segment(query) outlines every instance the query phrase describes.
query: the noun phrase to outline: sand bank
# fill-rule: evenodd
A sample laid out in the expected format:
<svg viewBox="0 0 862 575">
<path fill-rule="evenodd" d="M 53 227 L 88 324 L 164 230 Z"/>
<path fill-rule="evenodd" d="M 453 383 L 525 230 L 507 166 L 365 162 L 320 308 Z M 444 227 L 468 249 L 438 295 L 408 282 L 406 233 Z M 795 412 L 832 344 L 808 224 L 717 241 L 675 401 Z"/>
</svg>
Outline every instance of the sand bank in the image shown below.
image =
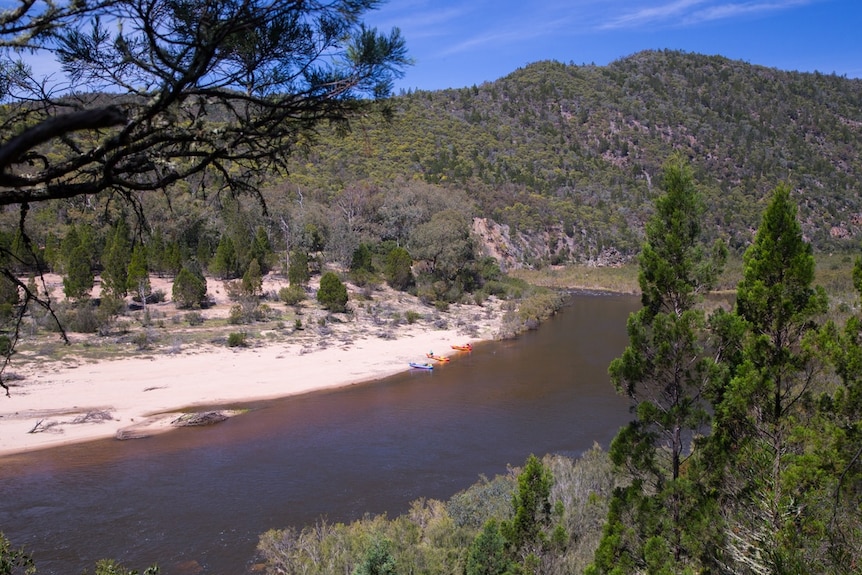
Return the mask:
<svg viewBox="0 0 862 575">
<path fill-rule="evenodd" d="M 501 315 L 499 303 L 495 309 L 459 305 L 449 312 L 445 328 L 440 330 L 433 322 L 402 323 L 382 337 L 369 317 L 358 312 L 349 326 L 351 337 L 334 337 L 331 333 L 314 336 L 299 343 L 291 343 L 289 339 L 242 348 L 208 345 L 192 347 L 173 354 L 163 349 L 125 358 L 99 361 L 30 361 L 10 368 L 18 377 L 11 382 L 11 397 L 0 396 L 0 456 L 96 439 L 141 437 L 173 428 L 172 422 L 180 415 L 207 406 L 275 398 L 373 380 L 407 370 L 410 361 L 426 361 L 424 354 L 432 349 L 437 354 L 457 355 L 450 345 L 493 338 L 499 330 Z"/>
</svg>

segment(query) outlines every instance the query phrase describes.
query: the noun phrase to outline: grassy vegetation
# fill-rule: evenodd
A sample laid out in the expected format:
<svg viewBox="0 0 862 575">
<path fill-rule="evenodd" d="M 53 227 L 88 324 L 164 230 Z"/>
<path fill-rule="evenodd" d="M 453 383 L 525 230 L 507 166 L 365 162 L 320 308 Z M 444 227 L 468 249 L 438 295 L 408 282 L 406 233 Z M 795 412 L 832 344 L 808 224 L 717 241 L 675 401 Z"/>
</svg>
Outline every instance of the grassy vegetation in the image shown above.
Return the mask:
<svg viewBox="0 0 862 575">
<path fill-rule="evenodd" d="M 497 558 L 492 551 L 475 543 L 478 536 L 492 524 L 502 526 L 515 520 L 515 497 L 519 490 L 518 476 L 524 469 L 512 468 L 509 473 L 492 479 L 482 478 L 469 488 L 456 494 L 447 501 L 419 499 L 412 503 L 408 512 L 393 518 L 380 515 L 366 517 L 348 524 L 319 521 L 300 530 L 290 528 L 269 531 L 260 536 L 258 548 L 261 562 L 257 569 L 267 574 L 286 573 L 320 574 L 373 572 L 378 573 L 474 574 L 491 572 L 476 568 L 477 558 L 480 567 Z M 552 480 L 548 501 L 553 516 L 541 520 L 536 539 L 525 545 L 542 565 L 540 572 L 546 575 L 581 573 L 590 562 L 599 539 L 614 481 L 610 459 L 600 448 L 595 447 L 577 459 L 548 454 L 540 462 L 550 473 Z M 363 571 L 361 567 L 382 550 L 386 562 L 393 570 Z M 500 555 L 514 554 L 512 569 L 520 569 L 523 552 L 514 548 L 509 551 L 498 550 Z"/>
<path fill-rule="evenodd" d="M 532 285 L 558 289 L 577 289 L 603 291 L 609 291 L 619 293 L 638 293 L 639 289 L 637 276 L 638 268 L 636 263 L 630 263 L 619 267 L 595 267 L 583 265 L 575 265 L 534 270 L 521 269 L 512 271 L 511 275 Z"/>
</svg>

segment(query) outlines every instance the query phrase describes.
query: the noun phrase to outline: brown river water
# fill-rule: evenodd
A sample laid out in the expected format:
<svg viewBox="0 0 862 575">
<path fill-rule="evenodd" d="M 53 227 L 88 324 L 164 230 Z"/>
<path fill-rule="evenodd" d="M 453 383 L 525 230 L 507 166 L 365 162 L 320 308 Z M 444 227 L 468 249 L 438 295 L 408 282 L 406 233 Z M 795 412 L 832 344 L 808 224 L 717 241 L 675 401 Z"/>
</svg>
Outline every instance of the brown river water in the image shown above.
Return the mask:
<svg viewBox="0 0 862 575">
<path fill-rule="evenodd" d="M 273 528 L 308 525 L 320 518 L 347 523 L 367 513 L 395 516 L 407 510 L 411 501 L 423 497 L 445 500 L 485 476 L 504 474 L 508 465 L 521 465 L 530 454 L 558 453 L 575 457 L 597 442 L 605 447 L 629 417 L 627 401 L 615 393 L 607 374 L 608 363 L 626 347 L 626 317 L 639 306 L 639 299 L 631 296 L 576 294 L 562 312 L 536 330 L 510 341 L 484 343 L 433 372 L 416 371 L 354 386 L 251 405 L 248 413 L 211 427 L 182 429 L 139 441 L 105 440 L 0 458 L 0 529 L 16 548 L 23 546 L 35 559 L 39 575 L 92 572 L 97 559 L 111 557 L 138 571 L 157 562 L 163 574 L 241 575 L 250 571 L 259 534 Z"/>
</svg>

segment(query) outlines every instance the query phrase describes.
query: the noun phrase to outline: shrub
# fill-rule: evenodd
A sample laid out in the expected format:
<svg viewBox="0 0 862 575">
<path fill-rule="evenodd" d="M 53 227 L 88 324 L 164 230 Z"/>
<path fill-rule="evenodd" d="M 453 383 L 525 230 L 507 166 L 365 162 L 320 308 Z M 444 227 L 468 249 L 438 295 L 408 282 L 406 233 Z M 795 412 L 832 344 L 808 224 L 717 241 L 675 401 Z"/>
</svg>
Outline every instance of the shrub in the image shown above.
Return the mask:
<svg viewBox="0 0 862 575">
<path fill-rule="evenodd" d="M 369 272 L 373 272 L 372 257 L 372 252 L 368 244 L 362 243 L 354 250 L 349 268 L 351 272 L 358 272 L 362 271 Z"/>
<path fill-rule="evenodd" d="M 248 268 L 242 278 L 242 289 L 245 294 L 249 296 L 257 296 L 262 293 L 263 279 L 263 275 L 261 267 L 257 259 L 253 259 L 249 265 Z"/>
<path fill-rule="evenodd" d="M 308 255 L 304 250 L 292 251 L 290 257 L 290 262 L 288 268 L 288 279 L 291 286 L 301 287 L 307 284 L 310 278 Z"/>
<path fill-rule="evenodd" d="M 321 278 L 320 288 L 317 294 L 317 300 L 324 308 L 334 312 L 342 312 L 346 310 L 346 305 L 348 298 L 346 287 L 334 272 L 326 272 Z"/>
<path fill-rule="evenodd" d="M 231 301 L 238 301 L 246 295 L 243 289 L 242 281 L 236 280 L 232 280 L 223 282 L 223 288 L 227 297 Z"/>
<path fill-rule="evenodd" d="M 177 306 L 181 308 L 199 308 L 205 300 L 207 291 L 206 280 L 200 270 L 184 266 L 176 277 L 172 289 L 172 297 Z"/>
<path fill-rule="evenodd" d="M 291 286 L 281 288 L 278 293 L 279 299 L 287 305 L 291 306 L 295 306 L 302 302 L 306 298 L 306 294 L 303 288 L 297 285 L 289 285 Z"/>
<path fill-rule="evenodd" d="M 99 319 L 96 313 L 96 309 L 92 304 L 91 300 L 87 299 L 82 300 L 62 309 L 57 309 L 57 314 L 61 323 L 68 331 L 80 333 L 96 333 L 99 328 Z"/>
<path fill-rule="evenodd" d="M 134 343 L 138 351 L 142 351 L 149 350 L 152 346 L 158 339 L 154 332 L 149 329 L 145 329 L 136 333 L 132 338 L 132 343 Z"/>
<path fill-rule="evenodd" d="M 400 291 L 404 291 L 414 284 L 415 280 L 411 269 L 412 263 L 412 259 L 409 253 L 404 248 L 396 247 L 387 255 L 384 273 L 387 281 L 392 288 Z"/>
<path fill-rule="evenodd" d="M 6 335 L 0 335 L 0 355 L 4 356 L 8 356 L 12 349 L 12 342 L 10 338 Z"/>
<path fill-rule="evenodd" d="M 246 314 L 244 313 L 243 306 L 239 304 L 234 304 L 230 309 L 229 314 L 227 320 L 229 324 L 234 325 L 242 324 L 247 322 Z"/>
<path fill-rule="evenodd" d="M 194 311 L 185 314 L 184 318 L 187 323 L 191 326 L 195 326 L 202 325 L 205 320 L 204 316 L 201 313 Z"/>
<path fill-rule="evenodd" d="M 412 325 L 417 321 L 423 317 L 422 314 L 412 310 L 405 311 L 405 316 L 407 323 Z"/>
<path fill-rule="evenodd" d="M 230 347 L 247 347 L 247 334 L 244 332 L 231 332 L 228 337 L 227 344 Z"/>
</svg>

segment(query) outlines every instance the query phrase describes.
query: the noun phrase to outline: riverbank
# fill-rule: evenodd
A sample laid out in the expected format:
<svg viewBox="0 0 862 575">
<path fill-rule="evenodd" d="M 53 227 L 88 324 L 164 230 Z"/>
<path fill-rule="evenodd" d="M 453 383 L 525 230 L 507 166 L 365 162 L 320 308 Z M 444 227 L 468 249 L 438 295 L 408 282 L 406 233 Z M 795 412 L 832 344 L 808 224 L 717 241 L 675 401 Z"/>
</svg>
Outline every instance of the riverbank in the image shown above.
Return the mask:
<svg viewBox="0 0 862 575">
<path fill-rule="evenodd" d="M 10 397 L 0 397 L 0 456 L 103 438 L 133 439 L 165 431 L 186 423 L 183 415 L 213 411 L 229 417 L 231 404 L 276 398 L 370 381 L 408 370 L 410 361 L 426 361 L 425 352 L 457 356 L 451 345 L 493 339 L 498 335 L 504 314 L 502 302 L 492 298 L 481 305 L 453 305 L 442 312 L 405 295 L 383 288 L 364 301 L 356 297 L 351 314 L 335 321 L 324 321 L 325 313 L 306 312 L 302 331 L 283 326 L 254 338 L 248 348 L 204 343 L 179 349 L 169 346 L 111 359 L 95 359 L 69 352 L 60 359 L 41 358 L 38 350 L 24 353 L 10 366 Z M 216 305 L 204 312 L 211 323 L 230 311 L 231 304 L 215 285 L 209 291 L 217 295 Z"/>
</svg>

